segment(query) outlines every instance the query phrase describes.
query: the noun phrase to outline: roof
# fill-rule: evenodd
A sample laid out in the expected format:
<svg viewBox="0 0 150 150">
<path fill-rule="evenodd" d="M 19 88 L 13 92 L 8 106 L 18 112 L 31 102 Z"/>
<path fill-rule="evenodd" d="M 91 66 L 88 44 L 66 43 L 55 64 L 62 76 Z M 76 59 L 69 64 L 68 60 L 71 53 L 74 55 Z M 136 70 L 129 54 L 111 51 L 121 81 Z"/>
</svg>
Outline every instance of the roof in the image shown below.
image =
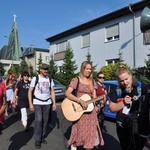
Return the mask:
<svg viewBox="0 0 150 150">
<path fill-rule="evenodd" d="M 22 56 L 27 56 L 34 55 L 36 51 L 43 52 L 49 52 L 49 50 L 47 49 L 37 48 L 31 47 L 27 47 L 29 48 L 24 48 L 24 52 L 23 52 Z"/>
<path fill-rule="evenodd" d="M 48 42 L 52 42 L 58 39 L 63 38 L 66 36 L 68 36 L 72 34 L 86 29 L 100 24 L 109 21 L 107 20 L 111 20 L 115 18 L 121 17 L 128 14 L 131 14 L 131 11 L 129 10 L 129 6 L 127 6 L 123 8 L 110 13 L 103 16 L 99 17 L 95 19 L 80 25 L 70 29 L 63 32 L 50 37 L 45 40 Z M 148 0 L 144 0 L 146 1 L 141 1 L 134 4 L 132 4 L 130 5 L 132 10 L 134 11 L 132 12 L 135 12 L 143 9 L 144 7 L 149 6 L 150 6 L 150 1 Z"/>
</svg>

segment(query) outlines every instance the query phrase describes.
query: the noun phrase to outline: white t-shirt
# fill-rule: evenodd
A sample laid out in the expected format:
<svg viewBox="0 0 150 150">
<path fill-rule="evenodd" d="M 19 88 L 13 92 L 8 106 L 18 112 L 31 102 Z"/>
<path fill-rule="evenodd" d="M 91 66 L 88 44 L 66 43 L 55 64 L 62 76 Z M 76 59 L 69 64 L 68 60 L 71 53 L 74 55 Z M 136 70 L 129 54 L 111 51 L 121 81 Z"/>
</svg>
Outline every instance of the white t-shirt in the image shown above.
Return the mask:
<svg viewBox="0 0 150 150">
<path fill-rule="evenodd" d="M 44 77 L 42 77 L 39 75 L 38 74 L 39 80 L 38 78 L 38 82 L 35 88 L 34 94 L 38 99 L 34 98 L 33 100 L 33 104 L 40 105 L 48 105 L 52 103 L 52 101 L 50 91 L 50 81 L 48 76 Z M 31 79 L 30 87 L 32 88 L 36 85 L 35 84 L 36 77 L 33 77 L 32 81 Z M 54 85 L 53 79 L 51 79 L 51 87 L 55 86 Z M 46 100 L 48 101 L 39 101 L 41 100 Z M 50 98 L 49 99 L 49 100 L 46 99 Z M 40 100 L 38 100 L 39 98 Z"/>
</svg>

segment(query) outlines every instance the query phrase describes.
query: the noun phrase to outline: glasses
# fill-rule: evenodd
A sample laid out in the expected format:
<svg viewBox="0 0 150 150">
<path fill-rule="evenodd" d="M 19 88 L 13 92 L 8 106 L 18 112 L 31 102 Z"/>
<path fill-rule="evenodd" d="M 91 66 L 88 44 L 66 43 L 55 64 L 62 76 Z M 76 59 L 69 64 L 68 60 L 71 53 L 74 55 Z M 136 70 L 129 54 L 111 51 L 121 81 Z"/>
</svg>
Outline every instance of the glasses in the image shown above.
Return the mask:
<svg viewBox="0 0 150 150">
<path fill-rule="evenodd" d="M 98 77 L 98 79 L 105 79 L 105 77 L 100 77 L 102 76 Z"/>
<path fill-rule="evenodd" d="M 28 75 L 24 75 L 26 77 L 30 77 Z"/>
</svg>

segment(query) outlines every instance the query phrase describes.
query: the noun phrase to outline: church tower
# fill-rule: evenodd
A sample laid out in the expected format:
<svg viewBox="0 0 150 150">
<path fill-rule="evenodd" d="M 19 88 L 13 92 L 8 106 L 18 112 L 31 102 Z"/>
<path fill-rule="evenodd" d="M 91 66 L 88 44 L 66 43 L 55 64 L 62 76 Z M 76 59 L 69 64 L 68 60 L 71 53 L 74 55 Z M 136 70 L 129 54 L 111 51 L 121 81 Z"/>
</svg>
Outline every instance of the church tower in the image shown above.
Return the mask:
<svg viewBox="0 0 150 150">
<path fill-rule="evenodd" d="M 14 60 L 15 61 L 19 61 L 20 59 L 20 57 L 22 54 L 20 42 L 18 30 L 16 19 L 17 16 L 14 13 L 13 18 L 14 16 L 14 22 L 13 22 L 9 38 L 8 43 L 8 45 L 2 48 L 0 55 L 1 59 L 10 60 L 12 60 L 12 64 Z"/>
<path fill-rule="evenodd" d="M 16 19 L 16 15 L 14 13 L 13 17 L 14 15 L 14 23 L 13 21 L 11 32 L 9 38 L 7 50 L 7 56 L 6 54 L 7 58 L 5 59 L 12 60 L 10 59 L 17 61 L 21 60 L 20 59 L 21 53 L 21 48 L 19 36 L 18 31 Z"/>
</svg>

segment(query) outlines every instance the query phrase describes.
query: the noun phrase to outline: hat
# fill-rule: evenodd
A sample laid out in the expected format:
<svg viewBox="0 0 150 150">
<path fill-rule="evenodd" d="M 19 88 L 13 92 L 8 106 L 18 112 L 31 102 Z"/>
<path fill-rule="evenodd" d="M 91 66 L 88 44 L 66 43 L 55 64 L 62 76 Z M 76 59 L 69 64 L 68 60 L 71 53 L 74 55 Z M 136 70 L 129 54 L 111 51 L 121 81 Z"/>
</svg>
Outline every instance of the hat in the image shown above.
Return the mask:
<svg viewBox="0 0 150 150">
<path fill-rule="evenodd" d="M 43 63 L 43 65 L 42 63 L 40 68 L 43 69 L 48 69 L 50 67 L 48 65 Z"/>
</svg>

